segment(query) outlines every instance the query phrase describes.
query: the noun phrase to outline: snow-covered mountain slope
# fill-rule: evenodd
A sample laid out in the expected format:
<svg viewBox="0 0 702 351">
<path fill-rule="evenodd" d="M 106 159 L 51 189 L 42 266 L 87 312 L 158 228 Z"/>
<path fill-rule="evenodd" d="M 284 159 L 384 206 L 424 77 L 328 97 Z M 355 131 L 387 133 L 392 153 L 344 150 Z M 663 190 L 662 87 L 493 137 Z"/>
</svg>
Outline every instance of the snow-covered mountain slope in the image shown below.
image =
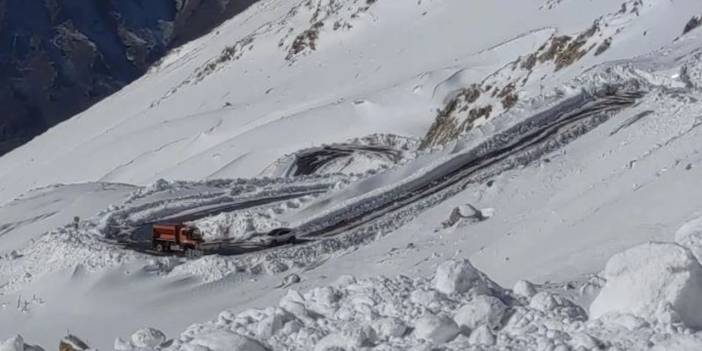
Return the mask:
<svg viewBox="0 0 702 351">
<path fill-rule="evenodd" d="M 180 48 L 147 75 L 111 98 L 0 159 L 0 193 L 8 203 L 0 209 L 0 233 L 12 243 L 0 249 L 0 340 L 21 333 L 28 342 L 51 346 L 69 329 L 102 349 L 233 350 L 286 349 L 427 349 L 443 345 L 448 349 L 508 348 L 533 350 L 578 348 L 669 349 L 700 346 L 699 321 L 687 313 L 700 293 L 699 238 L 702 121 L 702 33 L 691 19 L 702 11 L 699 1 L 480 1 L 436 0 L 407 3 L 388 1 L 268 1 L 260 2 L 209 36 Z M 285 224 L 298 232 L 300 243 L 268 248 L 249 248 L 196 258 L 152 255 L 148 249 L 151 223 L 170 220 L 191 221 L 211 240 L 241 241 L 256 237 L 260 230 Z M 44 188 L 9 201 L 30 188 L 56 182 L 91 183 Z M 118 340 L 145 325 L 165 332 L 142 330 L 128 341 Z M 614 255 L 651 239 L 670 243 L 648 244 Z M 634 282 L 637 295 L 625 291 Z M 540 283 L 533 288 L 520 278 Z M 469 259 L 481 272 L 461 260 Z"/>
<path fill-rule="evenodd" d="M 681 35 L 687 21 L 701 10 L 698 1 L 648 1 L 639 5 L 601 0 L 588 3 L 565 1 L 552 9 L 544 8 L 542 1 L 495 1 L 476 4 L 453 0 L 440 0 L 405 3 L 386 1 L 279 1 L 261 1 L 211 34 L 175 50 L 143 78 L 80 115 L 56 127 L 0 160 L 0 197 L 6 201 L 29 189 L 58 182 L 102 181 L 147 184 L 159 178 L 188 179 L 234 176 L 255 176 L 279 157 L 306 148 L 381 132 L 420 137 L 425 135 L 436 114 L 457 90 L 481 83 L 503 88 L 513 82 L 507 79 L 491 85 L 491 79 L 510 74 L 499 68 L 534 53 L 560 35 L 574 36 L 586 32 L 599 20 L 602 26 L 588 38 L 585 49 L 612 37 L 609 49 L 596 57 L 592 51 L 556 73 L 553 63 L 539 61 L 530 74 L 519 68 L 512 80 L 528 74 L 532 80 L 519 89 L 519 95 L 533 95 L 532 89 L 548 89 L 597 62 L 631 57 L 661 47 Z M 493 116 L 501 109 L 496 102 Z"/>
<path fill-rule="evenodd" d="M 28 141 L 60 122 L 73 116 L 120 89 L 143 74 L 170 49 L 208 32 L 247 7 L 256 0 L 136 0 L 106 1 L 100 2 L 26 1 L 2 0 L 0 4 L 0 104 L 4 107 L 0 118 L 0 156 Z"/>
</svg>

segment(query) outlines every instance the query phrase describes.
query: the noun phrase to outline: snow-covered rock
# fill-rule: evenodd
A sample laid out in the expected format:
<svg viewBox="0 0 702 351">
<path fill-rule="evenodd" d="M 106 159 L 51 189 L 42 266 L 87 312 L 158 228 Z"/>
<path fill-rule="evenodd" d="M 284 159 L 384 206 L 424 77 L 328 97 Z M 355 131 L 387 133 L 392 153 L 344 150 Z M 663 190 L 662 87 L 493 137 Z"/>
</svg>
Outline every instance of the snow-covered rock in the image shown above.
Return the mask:
<svg viewBox="0 0 702 351">
<path fill-rule="evenodd" d="M 438 302 L 442 299 L 441 294 L 434 290 L 425 290 L 420 289 L 413 291 L 410 295 L 410 301 L 415 304 L 426 307 L 428 307 L 434 303 Z"/>
<path fill-rule="evenodd" d="M 444 228 L 450 227 L 465 219 L 476 221 L 483 221 L 488 219 L 495 215 L 495 209 L 491 208 L 487 208 L 479 209 L 470 204 L 464 204 L 466 205 L 461 205 L 454 208 L 449 215 L 449 217 L 442 223 Z"/>
<path fill-rule="evenodd" d="M 119 337 L 115 339 L 113 347 L 115 351 L 128 351 L 133 350 L 134 346 L 131 342 L 130 342 Z"/>
<path fill-rule="evenodd" d="M 627 250 L 614 256 L 609 260 L 603 273 L 607 283 L 590 307 L 590 318 L 598 318 L 609 313 L 630 313 L 648 320 L 668 322 L 672 315 L 687 326 L 694 328 L 702 327 L 702 266 L 687 248 L 673 243 L 647 243 Z"/>
<path fill-rule="evenodd" d="M 678 351 L 695 351 L 702 350 L 702 339 L 699 338 L 699 336 L 695 337 L 695 336 L 686 335 L 680 337 L 666 340 L 662 340 L 659 344 L 655 345 L 651 348 L 651 351 L 669 351 L 673 350 Z"/>
<path fill-rule="evenodd" d="M 306 306 L 309 310 L 315 313 L 326 316 L 331 316 L 338 311 L 340 295 L 338 291 L 332 287 L 314 288 L 310 293 L 305 294 Z"/>
<path fill-rule="evenodd" d="M 536 294 L 530 299 L 529 307 L 543 312 L 547 312 L 556 308 L 558 305 L 557 296 L 549 292 L 544 291 Z"/>
<path fill-rule="evenodd" d="M 475 345 L 490 346 L 495 344 L 495 337 L 489 327 L 485 325 L 480 325 L 477 329 L 473 330 L 470 334 L 469 340 L 470 344 Z"/>
<path fill-rule="evenodd" d="M 284 277 L 281 283 L 281 287 L 288 287 L 301 281 L 301 279 L 299 275 L 295 273 L 293 273 Z"/>
<path fill-rule="evenodd" d="M 675 242 L 690 249 L 697 259 L 702 262 L 702 217 L 700 217 L 689 221 L 682 225 L 675 233 Z"/>
<path fill-rule="evenodd" d="M 524 280 L 518 280 L 514 285 L 512 290 L 515 295 L 529 299 L 534 296 L 537 292 L 535 286 L 531 282 Z"/>
<path fill-rule="evenodd" d="M 88 345 L 82 340 L 75 335 L 69 334 L 63 338 L 59 343 L 59 350 L 78 351 L 87 351 L 91 350 L 90 346 Z M 141 348 L 146 348 L 145 346 Z M 26 346 L 25 349 L 26 351 Z"/>
<path fill-rule="evenodd" d="M 461 329 L 473 330 L 483 325 L 492 329 L 500 326 L 503 317 L 508 307 L 499 299 L 492 296 L 480 295 L 458 309 L 454 316 L 454 320 Z"/>
<path fill-rule="evenodd" d="M 681 70 L 681 75 L 687 84 L 691 87 L 695 89 L 702 89 L 702 64 L 699 60 L 702 58 L 702 54 L 697 53 L 694 58 L 684 65 Z"/>
<path fill-rule="evenodd" d="M 428 313 L 418 319 L 414 325 L 414 334 L 416 338 L 426 340 L 435 344 L 442 344 L 451 341 L 460 333 L 460 329 L 452 319 L 446 316 Z"/>
<path fill-rule="evenodd" d="M 280 307 L 286 311 L 302 321 L 309 322 L 314 321 L 314 317 L 306 307 L 304 303 L 290 299 L 286 300 L 281 300 Z"/>
<path fill-rule="evenodd" d="M 646 350 L 663 340 L 669 340 L 668 345 L 694 345 L 702 339 L 702 334 L 689 334 L 690 330 L 674 325 L 664 328 L 628 313 L 610 313 L 588 322 L 584 309 L 569 299 L 577 289 L 561 294 L 554 290 L 544 290 L 533 295 L 528 304 L 524 304 L 525 298 L 517 299 L 510 298 L 508 293 L 490 295 L 469 293 L 446 295 L 435 290 L 435 279 L 400 277 L 392 279 L 386 278 L 344 279 L 326 287 L 315 288 L 303 294 L 291 289 L 281 300 L 278 307 L 247 310 L 237 314 L 230 311 L 222 312 L 215 321 L 192 325 L 166 350 L 170 351 L 229 350 L 323 350 L 327 351 L 376 349 L 381 350 L 427 350 L 435 346 L 448 351 L 472 349 L 503 350 L 547 350 L 562 351 L 608 349 L 615 350 Z M 661 304 L 657 314 L 671 323 L 680 319 L 670 304 Z M 249 348 L 237 348 L 238 342 Z M 484 285 L 491 285 L 490 280 L 483 280 Z M 453 264 L 465 261 L 448 261 Z M 116 342 L 115 349 L 121 350 Z"/>
<path fill-rule="evenodd" d="M 10 338 L 0 343 L 0 351 L 24 351 L 25 349 L 25 345 L 23 337 L 21 335 L 17 335 L 15 336 Z"/>
<path fill-rule="evenodd" d="M 257 323 L 257 336 L 262 339 L 267 339 L 271 337 L 284 327 L 286 323 L 294 318 L 291 314 L 279 307 L 271 310 L 273 311 L 268 311 L 267 315 Z"/>
<path fill-rule="evenodd" d="M 435 289 L 447 295 L 458 293 L 459 294 L 471 291 L 477 293 L 486 293 L 498 287 L 496 283 L 492 282 L 488 277 L 474 267 L 469 260 L 452 260 L 444 262 L 437 268 L 435 278 Z"/>
<path fill-rule="evenodd" d="M 373 329 L 367 326 L 349 325 L 348 327 L 336 333 L 329 334 L 320 340 L 316 345 L 314 349 L 316 351 L 354 350 L 357 350 L 364 346 L 368 346 L 373 344 L 376 336 Z"/>
<path fill-rule="evenodd" d="M 205 334 L 201 334 L 186 343 L 186 347 L 183 349 L 192 350 L 223 351 L 268 351 L 262 344 L 255 340 L 245 336 L 230 331 L 219 329 L 221 330 L 212 330 Z"/>
<path fill-rule="evenodd" d="M 404 335 L 408 328 L 406 324 L 401 320 L 397 318 L 391 317 L 386 317 L 374 321 L 373 326 L 377 337 L 382 340 L 386 340 L 393 337 L 400 337 Z"/>
<path fill-rule="evenodd" d="M 583 320 L 587 318 L 585 311 L 578 305 L 564 296 L 546 291 L 542 291 L 534 295 L 529 302 L 529 308 L 548 314 L 557 315 L 573 320 Z"/>
<path fill-rule="evenodd" d="M 131 341 L 134 346 L 141 348 L 154 348 L 162 344 L 166 341 L 166 336 L 162 331 L 152 328 L 143 328 L 138 330 L 131 335 Z"/>
</svg>

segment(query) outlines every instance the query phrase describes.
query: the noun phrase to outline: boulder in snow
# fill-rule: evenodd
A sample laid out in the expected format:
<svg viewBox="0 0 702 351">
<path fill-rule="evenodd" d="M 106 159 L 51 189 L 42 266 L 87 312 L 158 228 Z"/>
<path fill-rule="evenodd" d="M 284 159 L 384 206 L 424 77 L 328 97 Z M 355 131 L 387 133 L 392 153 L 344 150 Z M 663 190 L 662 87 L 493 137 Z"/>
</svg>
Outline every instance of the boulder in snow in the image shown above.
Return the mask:
<svg viewBox="0 0 702 351">
<path fill-rule="evenodd" d="M 692 59 L 682 66 L 680 75 L 682 79 L 686 84 L 689 88 L 698 89 L 702 89 L 702 65 L 701 60 L 702 58 L 702 54 L 695 54 Z"/>
<path fill-rule="evenodd" d="M 495 344 L 495 337 L 491 330 L 486 325 L 482 325 L 476 329 L 471 332 L 469 339 L 470 344 L 475 345 L 490 346 Z"/>
<path fill-rule="evenodd" d="M 498 298 L 491 296 L 480 295 L 458 309 L 454 316 L 454 320 L 461 329 L 473 330 L 483 325 L 491 329 L 499 327 L 508 307 Z"/>
<path fill-rule="evenodd" d="M 280 287 L 285 288 L 298 283 L 302 280 L 301 279 L 299 275 L 295 273 L 293 273 L 284 277 L 282 282 L 281 283 Z"/>
<path fill-rule="evenodd" d="M 194 350 L 223 351 L 267 351 L 263 345 L 257 341 L 248 337 L 229 331 L 219 329 L 221 330 L 212 330 L 203 334 L 194 335 L 192 339 L 185 345 L 187 345 L 185 349 Z"/>
<path fill-rule="evenodd" d="M 340 292 L 335 288 L 327 286 L 328 287 L 316 288 L 305 295 L 306 305 L 307 309 L 322 316 L 330 317 L 335 314 L 339 307 L 338 303 L 341 297 Z"/>
<path fill-rule="evenodd" d="M 0 342 L 0 351 L 24 351 L 25 349 L 25 345 L 24 340 L 21 335 L 17 335 L 8 339 L 3 342 Z"/>
<path fill-rule="evenodd" d="M 497 284 L 491 281 L 486 275 L 475 268 L 469 261 L 465 260 L 452 260 L 442 263 L 437 269 L 434 280 L 435 288 L 438 291 L 448 295 L 456 293 L 464 293 L 470 291 L 484 293 L 488 293 L 500 287 Z"/>
<path fill-rule="evenodd" d="M 269 312 L 265 317 L 256 323 L 256 336 L 261 339 L 267 339 L 271 337 L 284 327 L 285 323 L 295 318 L 291 314 L 281 308 L 278 307 Z"/>
<path fill-rule="evenodd" d="M 536 310 L 549 314 L 562 316 L 572 320 L 584 320 L 588 318 L 585 312 L 581 307 L 565 297 L 560 295 L 545 291 L 541 291 L 534 295 L 529 302 L 529 307 Z"/>
<path fill-rule="evenodd" d="M 91 348 L 83 341 L 79 338 L 74 335 L 69 334 L 60 341 L 59 346 L 59 351 L 86 351 Z"/>
<path fill-rule="evenodd" d="M 609 313 L 629 313 L 647 320 L 664 321 L 672 315 L 687 326 L 693 328 L 702 328 L 702 266 L 688 249 L 680 245 L 669 243 L 647 243 L 627 250 L 614 256 L 609 260 L 603 273 L 607 283 L 590 307 L 591 318 L 598 318 Z"/>
<path fill-rule="evenodd" d="M 305 299 L 298 291 L 290 289 L 286 295 L 281 299 L 279 303 L 279 307 L 280 307 L 294 316 L 304 322 L 314 322 L 315 316 L 305 307 Z"/>
<path fill-rule="evenodd" d="M 687 222 L 678 229 L 675 234 L 675 242 L 690 249 L 697 259 L 702 262 L 702 217 Z"/>
<path fill-rule="evenodd" d="M 164 333 L 159 330 L 152 328 L 143 328 L 138 330 L 131 335 L 131 341 L 134 346 L 141 348 L 154 348 L 162 344 L 166 341 L 166 337 Z"/>
<path fill-rule="evenodd" d="M 438 345 L 451 341 L 460 333 L 460 329 L 453 320 L 445 316 L 439 316 L 428 313 L 416 321 L 414 328 L 415 337 L 419 339 L 423 339 Z"/>
<path fill-rule="evenodd" d="M 531 282 L 524 280 L 520 280 L 515 283 L 513 289 L 513 293 L 518 296 L 530 299 L 532 297 L 537 293 L 535 286 Z"/>
<path fill-rule="evenodd" d="M 373 322 L 373 327 L 375 331 L 378 338 L 382 340 L 387 340 L 394 337 L 400 337 L 404 335 L 407 330 L 407 327 L 403 321 L 397 318 L 391 317 L 385 317 L 377 320 Z"/>
<path fill-rule="evenodd" d="M 113 347 L 115 351 L 129 351 L 133 350 L 134 346 L 132 343 L 123 339 L 119 337 L 115 339 Z"/>
<path fill-rule="evenodd" d="M 434 290 L 428 290 L 418 289 L 413 291 L 410 295 L 410 302 L 421 306 L 428 307 L 437 302 L 442 300 L 441 294 L 440 294 Z"/>
<path fill-rule="evenodd" d="M 479 209 L 469 204 L 459 206 L 455 207 L 451 212 L 448 219 L 445 220 L 442 224 L 444 228 L 447 228 L 453 226 L 459 222 L 464 219 L 469 219 L 475 221 L 482 221 L 486 220 L 490 218 L 494 215 L 495 210 L 492 208 Z"/>
<path fill-rule="evenodd" d="M 372 328 L 355 325 L 349 325 L 339 332 L 330 334 L 321 339 L 315 346 L 314 351 L 354 350 L 360 349 L 364 346 L 371 346 L 375 341 L 375 333 Z"/>
</svg>

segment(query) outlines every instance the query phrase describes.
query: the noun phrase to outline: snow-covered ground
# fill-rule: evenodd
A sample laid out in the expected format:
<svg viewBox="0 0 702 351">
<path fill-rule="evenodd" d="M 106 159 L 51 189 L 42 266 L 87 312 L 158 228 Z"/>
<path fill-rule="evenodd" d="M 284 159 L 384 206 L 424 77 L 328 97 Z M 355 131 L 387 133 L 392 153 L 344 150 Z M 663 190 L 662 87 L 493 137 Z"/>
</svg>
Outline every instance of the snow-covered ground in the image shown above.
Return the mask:
<svg viewBox="0 0 702 351">
<path fill-rule="evenodd" d="M 53 347 L 69 331 L 99 349 L 238 350 L 425 349 L 444 344 L 446 349 L 611 350 L 696 350 L 702 348 L 700 238 L 702 159 L 702 32 L 691 19 L 702 14 L 702 3 L 696 0 L 491 1 L 425 0 L 417 2 L 263 0 L 213 32 L 174 51 L 138 82 L 0 159 L 0 285 L 0 341 L 21 334 L 0 347 L 20 351 L 24 343 Z M 274 227 L 294 227 L 302 240 L 299 244 L 190 258 L 149 254 L 150 224 L 164 221 L 187 221 L 200 228 L 207 240 L 243 241 Z"/>
</svg>

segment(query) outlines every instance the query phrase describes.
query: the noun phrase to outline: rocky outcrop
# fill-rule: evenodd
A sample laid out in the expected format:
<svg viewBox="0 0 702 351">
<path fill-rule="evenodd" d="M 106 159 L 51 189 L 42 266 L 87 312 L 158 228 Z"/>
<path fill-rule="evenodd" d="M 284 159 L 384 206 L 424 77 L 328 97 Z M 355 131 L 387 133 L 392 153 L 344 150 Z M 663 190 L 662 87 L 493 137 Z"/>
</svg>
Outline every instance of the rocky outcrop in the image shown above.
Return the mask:
<svg viewBox="0 0 702 351">
<path fill-rule="evenodd" d="M 131 0 L 85 1 L 77 2 L 62 0 L 30 1 L 0 0 L 0 104 L 3 108 L 0 114 L 0 156 L 58 123 L 80 112 L 144 74 L 150 65 L 160 58 L 171 48 L 198 37 L 250 6 L 255 0 Z"/>
</svg>

